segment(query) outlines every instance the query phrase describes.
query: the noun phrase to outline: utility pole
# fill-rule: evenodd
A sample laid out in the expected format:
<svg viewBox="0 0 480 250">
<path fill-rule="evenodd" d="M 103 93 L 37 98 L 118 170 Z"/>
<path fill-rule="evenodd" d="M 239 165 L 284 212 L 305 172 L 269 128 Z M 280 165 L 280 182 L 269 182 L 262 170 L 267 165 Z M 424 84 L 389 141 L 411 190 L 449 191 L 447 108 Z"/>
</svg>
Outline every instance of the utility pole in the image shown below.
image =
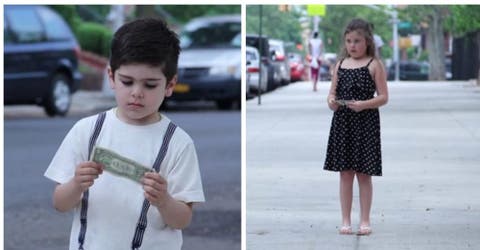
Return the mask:
<svg viewBox="0 0 480 250">
<path fill-rule="evenodd" d="M 262 91 L 261 87 L 262 73 L 262 68 L 263 60 L 262 56 L 263 48 L 262 31 L 262 27 L 263 11 L 262 5 L 259 5 L 259 41 L 260 60 L 259 63 L 259 70 L 258 89 L 258 105 L 261 105 L 261 101 Z M 268 85 L 268 78 L 267 80 L 267 87 Z"/>
</svg>

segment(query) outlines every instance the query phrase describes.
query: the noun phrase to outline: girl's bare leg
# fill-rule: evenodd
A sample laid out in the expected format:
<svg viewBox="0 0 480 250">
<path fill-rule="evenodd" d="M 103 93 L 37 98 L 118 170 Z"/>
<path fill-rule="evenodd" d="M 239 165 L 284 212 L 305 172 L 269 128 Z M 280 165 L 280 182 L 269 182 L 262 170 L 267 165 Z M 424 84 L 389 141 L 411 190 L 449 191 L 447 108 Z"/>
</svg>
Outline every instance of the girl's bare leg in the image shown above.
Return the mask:
<svg viewBox="0 0 480 250">
<path fill-rule="evenodd" d="M 353 184 L 355 173 L 354 171 L 349 170 L 347 171 L 341 171 L 340 174 L 340 199 L 342 215 L 342 226 L 351 226 L 351 212 L 352 208 L 353 190 Z"/>
<path fill-rule="evenodd" d="M 358 182 L 359 183 L 360 203 L 360 227 L 364 226 L 365 227 L 370 227 L 370 213 L 372 201 L 372 192 L 373 194 L 372 180 L 371 176 L 366 174 L 356 173 Z"/>
</svg>

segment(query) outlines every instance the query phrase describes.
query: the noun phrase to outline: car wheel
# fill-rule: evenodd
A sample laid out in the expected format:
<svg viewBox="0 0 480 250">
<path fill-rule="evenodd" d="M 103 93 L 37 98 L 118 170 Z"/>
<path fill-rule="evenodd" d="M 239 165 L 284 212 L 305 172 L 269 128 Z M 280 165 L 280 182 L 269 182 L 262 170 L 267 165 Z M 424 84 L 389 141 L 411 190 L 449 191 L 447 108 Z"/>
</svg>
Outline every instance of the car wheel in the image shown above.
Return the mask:
<svg viewBox="0 0 480 250">
<path fill-rule="evenodd" d="M 70 89 L 69 80 L 64 74 L 56 74 L 52 79 L 52 81 L 49 92 L 45 100 L 44 105 L 45 111 L 48 116 L 54 116 L 56 115 L 65 116 L 69 109 L 71 104 L 71 93 Z"/>
<path fill-rule="evenodd" d="M 217 99 L 216 104 L 218 108 L 218 109 L 223 110 L 228 110 L 232 108 L 233 104 L 233 100 L 218 100 Z"/>
</svg>

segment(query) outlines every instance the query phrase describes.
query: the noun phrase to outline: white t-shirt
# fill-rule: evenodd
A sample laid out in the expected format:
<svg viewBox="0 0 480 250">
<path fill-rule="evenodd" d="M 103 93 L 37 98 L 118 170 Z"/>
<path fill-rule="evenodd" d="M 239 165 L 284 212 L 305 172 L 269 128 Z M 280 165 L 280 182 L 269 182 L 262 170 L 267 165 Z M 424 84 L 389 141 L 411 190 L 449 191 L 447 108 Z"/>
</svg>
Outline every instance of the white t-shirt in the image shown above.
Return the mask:
<svg viewBox="0 0 480 250">
<path fill-rule="evenodd" d="M 312 58 L 320 59 L 320 56 L 322 52 L 321 50 L 322 40 L 319 38 L 313 38 L 310 40 L 311 50 L 312 50 L 311 53 Z"/>
<path fill-rule="evenodd" d="M 378 57 L 382 56 L 380 54 L 379 48 L 383 46 L 384 44 L 384 43 L 380 36 L 376 34 L 374 34 L 374 40 L 376 52 L 377 57 Z"/>
<path fill-rule="evenodd" d="M 122 249 L 130 249 L 139 216 L 144 198 L 144 192 L 140 184 L 129 179 L 104 171 L 90 188 L 86 235 L 84 244 L 84 248 L 89 250 Z M 118 119 L 113 109 L 107 111 L 106 118 L 96 143 L 97 145 L 111 150 L 146 166 L 153 166 L 170 120 L 163 114 L 161 120 L 153 124 L 138 126 L 128 124 Z M 204 202 L 204 197 L 197 157 L 193 141 L 183 130 L 177 127 L 171 139 L 167 153 L 160 167 L 160 173 L 167 181 L 169 194 L 177 200 L 187 202 Z M 94 115 L 83 119 L 77 122 L 66 136 L 44 175 L 58 183 L 66 183 L 73 177 L 76 166 L 81 162 L 87 161 L 88 153 L 88 143 L 98 116 Z M 166 225 L 157 209 L 151 205 L 147 215 L 148 224 L 144 234 L 141 249 L 157 249 L 180 250 L 182 243 L 182 235 L 181 230 L 173 229 Z M 70 238 L 70 250 L 78 250 L 78 238 L 80 227 L 80 203 L 74 210 L 74 216 Z"/>
</svg>

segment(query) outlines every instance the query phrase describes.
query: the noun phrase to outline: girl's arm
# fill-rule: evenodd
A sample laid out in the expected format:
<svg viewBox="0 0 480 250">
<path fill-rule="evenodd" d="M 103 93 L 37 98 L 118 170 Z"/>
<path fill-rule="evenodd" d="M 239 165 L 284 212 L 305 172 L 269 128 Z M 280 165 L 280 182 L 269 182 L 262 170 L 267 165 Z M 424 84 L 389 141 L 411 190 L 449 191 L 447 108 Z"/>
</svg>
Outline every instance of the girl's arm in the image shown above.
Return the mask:
<svg viewBox="0 0 480 250">
<path fill-rule="evenodd" d="M 327 97 L 327 102 L 329 107 L 332 111 L 336 111 L 339 107 L 339 105 L 335 103 L 336 97 L 337 76 L 337 72 L 340 64 L 340 62 L 337 62 L 336 64 L 333 72 L 331 85 L 329 93 Z"/>
</svg>

